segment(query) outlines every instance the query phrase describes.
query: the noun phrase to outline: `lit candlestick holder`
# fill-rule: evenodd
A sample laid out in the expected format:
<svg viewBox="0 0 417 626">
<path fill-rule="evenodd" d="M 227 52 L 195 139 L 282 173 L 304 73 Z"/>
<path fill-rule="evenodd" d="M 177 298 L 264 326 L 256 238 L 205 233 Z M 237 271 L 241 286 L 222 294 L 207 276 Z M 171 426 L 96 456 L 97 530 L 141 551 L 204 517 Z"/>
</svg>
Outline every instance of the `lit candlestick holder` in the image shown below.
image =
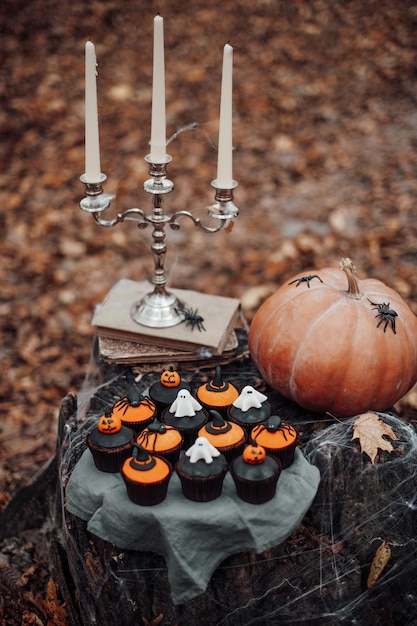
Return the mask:
<svg viewBox="0 0 417 626">
<path fill-rule="evenodd" d="M 174 326 L 184 321 L 187 305 L 167 289 L 168 276 L 165 267 L 165 258 L 167 250 L 165 229 L 167 225 L 175 231 L 181 228 L 179 220 L 184 217 L 191 219 L 195 226 L 208 233 L 217 233 L 238 216 L 239 211 L 234 202 L 233 193 L 238 184 L 234 180 L 229 189 L 223 189 L 218 186 L 217 179 L 210 184 L 215 188 L 215 203 L 207 208 L 209 218 L 213 218 L 214 222 L 212 226 L 205 224 L 189 210 L 179 210 L 167 215 L 163 207 L 163 197 L 174 189 L 174 183 L 167 178 L 167 165 L 172 160 L 168 154 L 164 163 L 152 163 L 150 154 L 144 158 L 149 164 L 150 179 L 143 184 L 144 191 L 152 195 L 153 209 L 151 215 L 139 208 L 130 208 L 108 220 L 102 218 L 103 212 L 107 210 L 115 196 L 104 193 L 103 184 L 107 178 L 103 173 L 99 182 L 87 182 L 85 173 L 79 178 L 86 185 L 86 197 L 81 200 L 80 205 L 81 209 L 92 214 L 98 224 L 105 227 L 113 227 L 126 220 L 135 221 L 139 229 L 146 229 L 150 224 L 153 228 L 151 250 L 153 255 L 154 265 L 152 280 L 153 289 L 132 306 L 130 313 L 131 317 L 137 324 L 149 327 L 160 328 Z"/>
</svg>

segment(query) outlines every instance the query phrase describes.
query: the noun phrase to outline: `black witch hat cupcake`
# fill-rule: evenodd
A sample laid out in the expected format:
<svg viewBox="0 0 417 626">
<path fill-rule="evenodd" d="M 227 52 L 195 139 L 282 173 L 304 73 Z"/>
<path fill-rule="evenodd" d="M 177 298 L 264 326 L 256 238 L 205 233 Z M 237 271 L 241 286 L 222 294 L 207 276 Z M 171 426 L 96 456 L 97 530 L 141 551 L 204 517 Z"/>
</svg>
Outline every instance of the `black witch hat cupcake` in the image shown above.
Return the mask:
<svg viewBox="0 0 417 626">
<path fill-rule="evenodd" d="M 219 411 L 226 418 L 228 407 L 239 397 L 239 391 L 232 383 L 224 381 L 223 379 L 221 367 L 217 365 L 214 378 L 207 383 L 202 385 L 197 389 L 196 396 L 206 409 L 211 410 L 211 409 Z"/>
<path fill-rule="evenodd" d="M 207 438 L 209 442 L 225 456 L 227 461 L 229 462 L 241 454 L 245 446 L 247 439 L 245 430 L 237 424 L 225 420 L 218 411 L 212 410 L 209 413 L 210 421 L 198 431 L 198 437 L 202 436 Z"/>
<path fill-rule="evenodd" d="M 164 500 L 166 496 L 169 482 L 172 472 L 172 466 L 168 461 L 159 457 L 151 455 L 143 448 L 139 444 L 135 443 L 133 445 L 132 457 L 126 459 L 121 469 L 121 474 L 126 486 L 128 498 L 136 504 L 147 506 L 158 504 Z"/>
</svg>

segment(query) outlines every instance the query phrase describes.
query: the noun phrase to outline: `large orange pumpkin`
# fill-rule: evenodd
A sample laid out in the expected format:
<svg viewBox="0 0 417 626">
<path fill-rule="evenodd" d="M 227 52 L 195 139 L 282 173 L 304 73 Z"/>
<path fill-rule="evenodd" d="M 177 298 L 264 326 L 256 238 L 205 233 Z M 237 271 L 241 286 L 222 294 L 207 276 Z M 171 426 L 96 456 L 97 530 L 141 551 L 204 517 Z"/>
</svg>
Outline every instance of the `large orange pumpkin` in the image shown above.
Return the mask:
<svg viewBox="0 0 417 626">
<path fill-rule="evenodd" d="M 255 315 L 249 331 L 249 346 L 252 357 L 265 381 L 282 394 L 308 409 L 319 412 L 326 411 L 338 417 L 352 416 L 368 410 L 387 410 L 417 382 L 417 318 L 398 293 L 376 279 L 357 280 L 351 259 L 342 259 L 340 268 L 326 268 L 310 274 L 298 274 L 263 303 Z"/>
</svg>

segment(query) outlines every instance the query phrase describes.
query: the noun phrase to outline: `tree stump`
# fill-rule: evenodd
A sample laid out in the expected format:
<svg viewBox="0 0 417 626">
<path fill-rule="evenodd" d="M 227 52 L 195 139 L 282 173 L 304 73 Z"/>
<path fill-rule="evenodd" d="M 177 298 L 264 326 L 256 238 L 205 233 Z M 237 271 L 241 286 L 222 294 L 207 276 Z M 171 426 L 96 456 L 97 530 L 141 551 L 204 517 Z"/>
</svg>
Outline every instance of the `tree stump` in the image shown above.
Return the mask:
<svg viewBox="0 0 417 626">
<path fill-rule="evenodd" d="M 164 559 L 154 553 L 124 550 L 89 533 L 86 522 L 68 513 L 65 507 L 65 486 L 68 476 L 85 447 L 82 422 L 77 415 L 77 397 L 69 394 L 61 404 L 56 456 L 37 481 L 17 494 L 0 518 L 0 539 L 24 532 L 30 527 L 48 535 L 52 571 L 66 606 L 69 624 L 76 626 L 117 623 L 121 626 L 144 624 L 219 626 L 240 626 L 258 623 L 272 626 L 298 623 L 339 625 L 357 623 L 387 626 L 417 623 L 416 550 L 415 474 L 417 465 L 417 450 L 414 427 L 393 416 L 388 416 L 398 437 L 392 453 L 381 453 L 374 467 L 361 453 L 357 442 L 352 442 L 351 422 L 336 423 L 328 416 L 311 414 L 281 397 L 270 389 L 263 387 L 278 414 L 298 427 L 300 445 L 308 459 L 319 467 L 322 479 L 315 501 L 302 523 L 285 542 L 260 554 L 242 553 L 226 558 L 212 576 L 206 592 L 181 605 L 174 605 L 171 598 Z M 111 382 L 96 390 L 89 403 L 90 411 L 98 411 L 122 395 L 134 376 L 130 368 L 122 368 Z M 392 556 L 373 588 L 366 588 L 366 578 L 376 548 L 384 539 L 391 545 Z M 223 367 L 225 376 L 231 382 L 261 385 L 259 374 L 249 359 Z M 192 374 L 194 384 L 212 375 L 202 370 Z"/>
</svg>

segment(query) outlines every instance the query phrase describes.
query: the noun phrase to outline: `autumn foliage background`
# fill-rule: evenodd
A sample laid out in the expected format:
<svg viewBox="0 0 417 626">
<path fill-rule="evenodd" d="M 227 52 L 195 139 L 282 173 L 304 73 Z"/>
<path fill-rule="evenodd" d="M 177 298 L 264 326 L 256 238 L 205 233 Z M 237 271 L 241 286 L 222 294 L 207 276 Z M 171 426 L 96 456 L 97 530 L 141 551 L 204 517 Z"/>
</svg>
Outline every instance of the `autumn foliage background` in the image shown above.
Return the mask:
<svg viewBox="0 0 417 626">
<path fill-rule="evenodd" d="M 79 389 L 88 371 L 92 336 L 90 321 L 94 307 L 119 278 L 146 279 L 152 270 L 149 229 L 140 233 L 130 222 L 113 229 L 102 229 L 77 206 L 85 191 L 78 178 L 84 172 L 84 44 L 89 38 L 95 43 L 99 67 L 100 128 L 102 169 L 108 176 L 105 192 L 117 194 L 113 212 L 133 206 L 151 208 L 141 186 L 148 175 L 146 161 L 150 131 L 153 16 L 159 11 L 165 19 L 167 120 L 167 136 L 176 135 L 167 149 L 174 159 L 168 170 L 176 189 L 166 200 L 166 209 L 203 209 L 214 201 L 210 182 L 215 177 L 222 48 L 228 40 L 234 47 L 234 173 L 239 185 L 235 197 L 241 212 L 232 232 L 209 236 L 188 225 L 167 235 L 171 285 L 241 298 L 248 321 L 264 298 L 297 271 L 337 265 L 341 256 L 351 256 L 361 277 L 377 277 L 401 293 L 417 313 L 416 234 L 417 146 L 417 4 L 407 0 L 380 0 L 340 2 L 329 0 L 237 0 L 232 2 L 114 1 L 3 0 L 0 9 L 0 108 L 1 340 L 0 503 L 3 507 L 19 487 L 34 476 L 55 451 L 57 409 L 65 393 Z M 415 416 L 412 393 L 400 407 L 412 420 Z"/>
</svg>

